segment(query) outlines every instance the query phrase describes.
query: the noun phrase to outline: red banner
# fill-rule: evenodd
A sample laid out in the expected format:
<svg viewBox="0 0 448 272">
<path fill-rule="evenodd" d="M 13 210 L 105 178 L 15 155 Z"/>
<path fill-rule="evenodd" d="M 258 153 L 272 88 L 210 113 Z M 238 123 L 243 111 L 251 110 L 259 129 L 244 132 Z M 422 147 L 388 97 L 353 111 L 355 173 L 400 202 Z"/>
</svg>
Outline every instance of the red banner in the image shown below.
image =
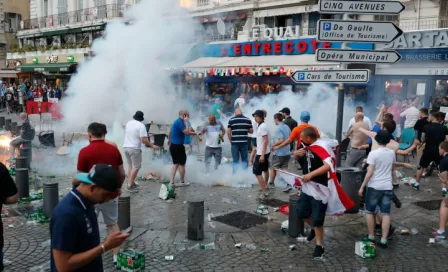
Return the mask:
<svg viewBox="0 0 448 272">
<path fill-rule="evenodd" d="M 60 112 L 60 106 L 58 103 L 44 102 L 27 101 L 26 103 L 27 107 L 27 113 L 28 115 L 33 114 L 47 113 L 51 113 L 52 117 L 55 119 L 61 119 L 62 117 L 61 113 Z"/>
</svg>

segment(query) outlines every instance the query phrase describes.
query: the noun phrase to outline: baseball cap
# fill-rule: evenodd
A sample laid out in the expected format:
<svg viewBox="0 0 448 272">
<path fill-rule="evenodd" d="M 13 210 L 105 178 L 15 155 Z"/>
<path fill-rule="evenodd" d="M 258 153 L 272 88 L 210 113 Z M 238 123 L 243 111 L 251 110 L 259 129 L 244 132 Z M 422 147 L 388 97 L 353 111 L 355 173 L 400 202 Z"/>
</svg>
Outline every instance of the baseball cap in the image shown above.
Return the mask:
<svg viewBox="0 0 448 272">
<path fill-rule="evenodd" d="M 375 139 L 376 142 L 381 145 L 387 145 L 390 141 L 390 133 L 384 130 L 381 130 L 376 134 Z"/>
<path fill-rule="evenodd" d="M 284 113 L 288 115 L 290 115 L 290 109 L 286 107 L 279 111 L 280 113 Z"/>
<path fill-rule="evenodd" d="M 142 111 L 138 111 L 134 114 L 133 118 L 138 121 L 142 122 L 144 119 L 144 115 Z"/>
<path fill-rule="evenodd" d="M 252 115 L 253 117 L 257 116 L 263 118 L 265 118 L 265 115 L 263 111 L 261 110 L 256 110 Z"/>
<path fill-rule="evenodd" d="M 87 184 L 95 185 L 110 192 L 116 192 L 121 186 L 119 179 L 119 172 L 110 165 L 104 164 L 97 164 L 92 167 L 89 173 L 79 173 L 74 177 L 81 182 Z"/>
<path fill-rule="evenodd" d="M 300 120 L 303 122 L 309 122 L 311 118 L 310 113 L 307 111 L 302 111 L 300 116 Z"/>
</svg>

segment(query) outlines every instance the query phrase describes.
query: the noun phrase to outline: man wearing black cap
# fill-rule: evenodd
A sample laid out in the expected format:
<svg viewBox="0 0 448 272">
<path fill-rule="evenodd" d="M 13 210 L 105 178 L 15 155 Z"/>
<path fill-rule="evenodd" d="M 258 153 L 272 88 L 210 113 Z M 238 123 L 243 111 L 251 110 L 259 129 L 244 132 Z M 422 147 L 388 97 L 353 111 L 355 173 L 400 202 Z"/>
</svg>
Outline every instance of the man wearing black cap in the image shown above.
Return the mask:
<svg viewBox="0 0 448 272">
<path fill-rule="evenodd" d="M 142 144 L 159 151 L 159 147 L 151 143 L 148 138 L 148 134 L 145 126 L 142 122 L 144 119 L 144 115 L 142 111 L 137 111 L 133 117 L 134 120 L 129 121 L 126 125 L 125 129 L 125 133 L 124 144 L 123 146 L 128 165 L 128 183 L 126 188 L 129 192 L 133 193 L 138 191 L 137 188 L 138 185 L 135 182 L 138 172 L 141 167 L 142 161 L 141 148 Z"/>
<path fill-rule="evenodd" d="M 51 247 L 51 272 L 62 271 L 103 271 L 102 255 L 107 251 L 120 246 L 129 235 L 120 232 L 116 232 L 109 235 L 102 244 L 100 240 L 99 229 L 96 215 L 94 205 L 107 202 L 114 196 L 121 186 L 120 177 L 119 172 L 110 165 L 102 164 L 98 164 L 93 166 L 89 173 L 78 173 L 75 178 L 81 182 L 79 186 L 71 191 L 65 196 L 53 210 L 50 225 Z"/>
<path fill-rule="evenodd" d="M 365 199 L 366 211 L 367 211 L 366 218 L 368 229 L 368 235 L 367 240 L 371 242 L 375 242 L 375 214 L 377 211 L 378 206 L 382 216 L 382 223 L 381 227 L 382 231 L 381 239 L 378 243 L 379 246 L 387 247 L 387 242 L 389 234 L 391 220 L 390 219 L 391 203 L 393 195 L 392 171 L 394 171 L 394 164 L 396 161 L 395 151 L 387 147 L 390 141 L 390 133 L 383 130 L 376 134 L 375 139 L 379 146 L 377 149 L 370 152 L 367 159 L 368 169 L 364 181 L 359 190 L 358 194 L 362 197 L 365 187 L 368 186 Z"/>
</svg>

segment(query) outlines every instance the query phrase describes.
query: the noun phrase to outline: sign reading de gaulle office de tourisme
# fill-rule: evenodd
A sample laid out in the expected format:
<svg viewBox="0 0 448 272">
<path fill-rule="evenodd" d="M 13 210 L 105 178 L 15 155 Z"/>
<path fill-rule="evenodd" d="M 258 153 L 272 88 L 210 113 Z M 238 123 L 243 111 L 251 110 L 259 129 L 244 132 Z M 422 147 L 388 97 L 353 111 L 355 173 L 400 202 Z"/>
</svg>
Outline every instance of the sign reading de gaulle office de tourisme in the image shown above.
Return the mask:
<svg viewBox="0 0 448 272">
<path fill-rule="evenodd" d="M 368 42 L 389 43 L 404 33 L 393 22 L 381 22 L 359 21 L 329 20 L 318 20 L 318 35 L 317 40 L 322 41 L 362 42 Z"/>
<path fill-rule="evenodd" d="M 343 83 L 368 83 L 370 79 L 370 70 L 366 69 L 352 69 L 348 70 L 321 70 L 301 71 L 297 71 L 291 76 L 292 80 L 297 83 L 314 82 L 320 82 Z"/>
</svg>

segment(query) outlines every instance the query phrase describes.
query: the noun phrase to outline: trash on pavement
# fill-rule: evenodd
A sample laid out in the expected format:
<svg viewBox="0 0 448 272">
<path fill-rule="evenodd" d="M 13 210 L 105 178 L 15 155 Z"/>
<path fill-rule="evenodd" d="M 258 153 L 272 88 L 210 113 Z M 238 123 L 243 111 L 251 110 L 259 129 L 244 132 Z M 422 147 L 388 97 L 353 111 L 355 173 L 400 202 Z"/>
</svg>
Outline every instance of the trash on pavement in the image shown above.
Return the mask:
<svg viewBox="0 0 448 272">
<path fill-rule="evenodd" d="M 429 244 L 435 244 L 435 238 L 430 238 L 429 240 Z"/>
<path fill-rule="evenodd" d="M 262 215 L 267 215 L 269 212 L 267 207 L 263 205 L 259 205 L 256 210 L 256 213 Z"/>
<path fill-rule="evenodd" d="M 296 245 L 290 245 L 289 248 L 290 251 L 296 250 Z"/>
<path fill-rule="evenodd" d="M 162 183 L 159 193 L 159 198 L 166 200 L 175 198 L 176 195 L 175 194 L 174 188 L 168 186 L 168 182 L 167 182 L 163 184 Z"/>
<path fill-rule="evenodd" d="M 374 258 L 376 255 L 376 248 L 374 243 L 365 241 L 357 241 L 355 244 L 355 254 L 363 258 Z"/>
<path fill-rule="evenodd" d="M 275 212 L 278 212 L 280 208 L 273 208 L 274 213 Z"/>
<path fill-rule="evenodd" d="M 411 232 L 413 235 L 417 235 L 418 234 L 418 230 L 414 228 L 413 229 L 412 227 Z"/>
<path fill-rule="evenodd" d="M 235 243 L 235 248 L 241 248 L 242 247 L 242 243 L 237 243 L 236 245 Z"/>
<path fill-rule="evenodd" d="M 8 227 L 10 228 L 14 228 L 14 225 L 13 224 L 9 224 Z"/>
<path fill-rule="evenodd" d="M 263 248 L 259 251 L 262 252 L 267 252 L 270 250 L 267 248 Z"/>
<path fill-rule="evenodd" d="M 29 203 L 36 200 L 41 200 L 43 197 L 43 193 L 41 192 L 37 192 L 35 193 L 30 193 L 29 197 L 20 198 L 18 202 L 22 204 L 25 203 Z"/>
<path fill-rule="evenodd" d="M 404 235 L 409 235 L 410 234 L 410 230 L 407 228 L 405 228 L 401 230 L 401 234 Z"/>
<path fill-rule="evenodd" d="M 149 181 L 147 180 L 152 180 L 154 181 L 159 179 L 159 177 L 156 173 L 150 172 L 152 173 L 148 173 L 147 175 L 141 177 L 140 180 Z"/>
<path fill-rule="evenodd" d="M 231 204 L 233 202 L 228 198 L 224 197 L 223 199 L 222 197 L 222 202 L 225 203 Z"/>
<path fill-rule="evenodd" d="M 168 255 L 170 256 L 165 256 L 165 260 L 170 261 L 174 260 L 174 256 L 172 255 Z"/>
<path fill-rule="evenodd" d="M 50 239 L 46 241 L 45 241 L 40 244 L 41 247 L 50 247 L 51 245 L 51 239 Z"/>
<path fill-rule="evenodd" d="M 50 261 L 48 261 L 44 263 L 43 264 L 32 267 L 31 267 L 29 271 L 32 272 L 45 272 L 49 270 L 50 270 L 51 266 L 50 265 Z"/>
<path fill-rule="evenodd" d="M 215 244 L 213 241 L 212 243 L 206 244 L 200 244 L 199 247 L 201 249 L 205 249 L 203 250 L 210 249 L 215 249 Z"/>
<path fill-rule="evenodd" d="M 284 204 L 286 205 L 282 205 L 279 209 L 279 211 L 283 214 L 288 216 L 289 214 L 289 204 Z"/>
<path fill-rule="evenodd" d="M 253 250 L 257 248 L 256 244 L 246 244 L 246 249 L 248 249 Z"/>
<path fill-rule="evenodd" d="M 119 270 L 136 272 L 137 271 L 145 271 L 145 256 L 143 252 L 132 250 L 134 249 L 129 249 L 125 250 L 121 250 L 118 254 L 117 259 L 117 263 L 116 268 Z"/>
<path fill-rule="evenodd" d="M 286 229 L 286 231 L 289 227 L 289 222 L 290 221 L 286 220 L 282 222 L 281 227 L 282 230 Z"/>
<path fill-rule="evenodd" d="M 308 243 L 309 242 L 307 238 L 308 237 L 297 237 L 297 242 L 302 243 Z"/>
<path fill-rule="evenodd" d="M 49 222 L 49 218 L 48 218 L 44 215 L 43 210 L 44 209 L 40 208 L 35 212 L 30 214 L 24 214 L 25 218 L 34 220 L 40 223 L 47 223 Z"/>
<path fill-rule="evenodd" d="M 369 269 L 367 267 L 363 267 L 358 271 L 361 272 L 369 272 Z"/>
</svg>

